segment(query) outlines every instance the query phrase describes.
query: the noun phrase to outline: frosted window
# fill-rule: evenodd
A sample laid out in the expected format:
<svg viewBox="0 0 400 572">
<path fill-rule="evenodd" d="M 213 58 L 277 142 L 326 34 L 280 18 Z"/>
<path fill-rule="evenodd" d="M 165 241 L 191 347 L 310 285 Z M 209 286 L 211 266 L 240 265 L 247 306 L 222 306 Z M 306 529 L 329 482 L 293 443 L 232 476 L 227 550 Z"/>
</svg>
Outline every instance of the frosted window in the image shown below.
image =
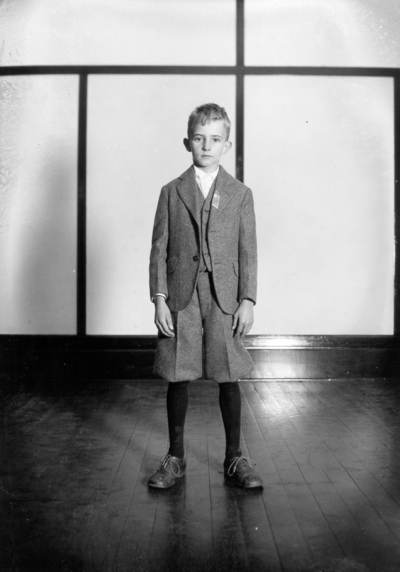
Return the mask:
<svg viewBox="0 0 400 572">
<path fill-rule="evenodd" d="M 235 81 L 233 77 L 165 76 L 90 76 L 89 88 L 88 175 L 88 319 L 88 334 L 155 334 L 153 307 L 149 299 L 148 272 L 152 230 L 159 193 L 163 185 L 183 173 L 191 164 L 191 154 L 184 149 L 183 143 L 189 114 L 199 104 L 214 101 L 225 107 L 233 120 L 235 112 Z M 221 162 L 229 172 L 234 174 L 234 146 Z M 235 141 L 235 129 L 233 128 L 230 140 Z"/>
<path fill-rule="evenodd" d="M 255 334 L 345 334 L 365 335 L 393 334 L 394 229 L 393 102 L 393 84 L 391 79 L 328 77 L 279 77 L 246 77 L 245 182 L 254 190 L 258 216 L 258 238 L 260 246 L 260 267 L 259 271 L 260 299 L 257 306 Z"/>
<path fill-rule="evenodd" d="M 0 258 L 1 275 L 0 282 L 0 331 L 4 334 L 74 334 L 76 330 L 76 216 L 77 138 L 77 104 L 78 82 L 76 77 L 21 76 L 0 78 L 0 153 L 2 188 L 0 198 L 1 241 Z"/>
<path fill-rule="evenodd" d="M 20 1 L 4 0 L 0 7 L 0 33 L 3 43 L 0 61 L 1 65 L 77 65 L 81 64 L 160 65 L 174 64 L 187 65 L 235 65 L 235 41 L 236 7 L 235 0 L 94 0 L 40 0 Z"/>
<path fill-rule="evenodd" d="M 349 66 L 394 67 L 400 66 L 399 28 L 400 24 L 400 3 L 395 0 L 301 0 L 245 0 L 245 28 L 246 32 L 245 55 L 247 65 L 306 66 Z"/>
</svg>

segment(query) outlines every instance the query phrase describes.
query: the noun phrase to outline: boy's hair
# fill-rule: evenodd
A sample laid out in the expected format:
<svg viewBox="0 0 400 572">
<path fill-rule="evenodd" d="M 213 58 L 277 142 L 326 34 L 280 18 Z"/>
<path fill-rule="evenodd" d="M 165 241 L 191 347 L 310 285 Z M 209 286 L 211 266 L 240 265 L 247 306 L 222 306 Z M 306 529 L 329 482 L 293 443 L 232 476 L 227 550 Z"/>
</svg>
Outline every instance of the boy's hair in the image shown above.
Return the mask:
<svg viewBox="0 0 400 572">
<path fill-rule="evenodd" d="M 204 125 L 212 121 L 223 120 L 226 132 L 226 140 L 229 140 L 230 129 L 231 123 L 225 109 L 214 103 L 207 103 L 209 104 L 204 104 L 195 108 L 189 117 L 188 124 L 188 135 L 189 139 L 194 130 L 196 124 Z"/>
</svg>

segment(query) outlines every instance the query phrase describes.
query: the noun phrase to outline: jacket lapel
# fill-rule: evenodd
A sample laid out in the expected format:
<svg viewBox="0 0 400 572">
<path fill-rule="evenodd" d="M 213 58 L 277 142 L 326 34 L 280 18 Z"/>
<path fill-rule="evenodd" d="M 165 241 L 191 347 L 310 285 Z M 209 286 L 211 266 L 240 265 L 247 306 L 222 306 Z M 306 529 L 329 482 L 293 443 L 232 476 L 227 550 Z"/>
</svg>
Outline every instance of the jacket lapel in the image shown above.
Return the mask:
<svg viewBox="0 0 400 572">
<path fill-rule="evenodd" d="M 234 183 L 233 185 L 232 180 L 221 165 L 217 178 L 216 183 L 215 193 L 219 192 L 219 203 L 218 208 L 212 207 L 210 213 L 209 228 L 217 221 L 219 216 L 228 204 L 233 197 L 235 192 Z"/>
<path fill-rule="evenodd" d="M 198 193 L 197 192 L 197 184 L 195 174 L 193 167 L 191 167 L 180 176 L 181 181 L 177 186 L 177 192 L 189 211 L 196 222 L 200 227 L 200 214 L 197 202 Z"/>
<path fill-rule="evenodd" d="M 220 165 L 219 171 L 216 182 L 216 189 L 220 196 L 220 200 L 218 210 L 220 212 L 226 207 L 229 202 L 233 197 L 235 192 L 234 184 L 223 167 Z"/>
</svg>

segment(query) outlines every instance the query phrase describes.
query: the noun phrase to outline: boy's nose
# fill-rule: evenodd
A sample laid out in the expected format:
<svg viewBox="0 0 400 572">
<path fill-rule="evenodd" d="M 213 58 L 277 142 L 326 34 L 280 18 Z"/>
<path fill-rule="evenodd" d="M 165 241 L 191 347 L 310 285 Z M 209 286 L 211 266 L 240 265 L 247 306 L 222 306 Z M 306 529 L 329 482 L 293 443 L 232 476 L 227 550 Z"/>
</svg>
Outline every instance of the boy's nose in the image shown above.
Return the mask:
<svg viewBox="0 0 400 572">
<path fill-rule="evenodd" d="M 207 140 L 206 137 L 203 141 L 203 150 L 209 150 L 211 145 L 210 144 L 210 140 Z"/>
</svg>

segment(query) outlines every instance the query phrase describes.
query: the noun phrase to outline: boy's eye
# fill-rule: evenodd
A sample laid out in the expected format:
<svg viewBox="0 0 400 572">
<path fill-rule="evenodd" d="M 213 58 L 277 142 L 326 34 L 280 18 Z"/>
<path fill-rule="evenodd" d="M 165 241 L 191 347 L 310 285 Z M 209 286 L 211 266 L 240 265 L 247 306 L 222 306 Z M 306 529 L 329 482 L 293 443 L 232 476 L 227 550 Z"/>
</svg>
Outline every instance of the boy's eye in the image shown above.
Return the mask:
<svg viewBox="0 0 400 572">
<path fill-rule="evenodd" d="M 217 138 L 213 138 L 214 143 L 215 142 L 219 142 L 220 140 Z"/>
</svg>

